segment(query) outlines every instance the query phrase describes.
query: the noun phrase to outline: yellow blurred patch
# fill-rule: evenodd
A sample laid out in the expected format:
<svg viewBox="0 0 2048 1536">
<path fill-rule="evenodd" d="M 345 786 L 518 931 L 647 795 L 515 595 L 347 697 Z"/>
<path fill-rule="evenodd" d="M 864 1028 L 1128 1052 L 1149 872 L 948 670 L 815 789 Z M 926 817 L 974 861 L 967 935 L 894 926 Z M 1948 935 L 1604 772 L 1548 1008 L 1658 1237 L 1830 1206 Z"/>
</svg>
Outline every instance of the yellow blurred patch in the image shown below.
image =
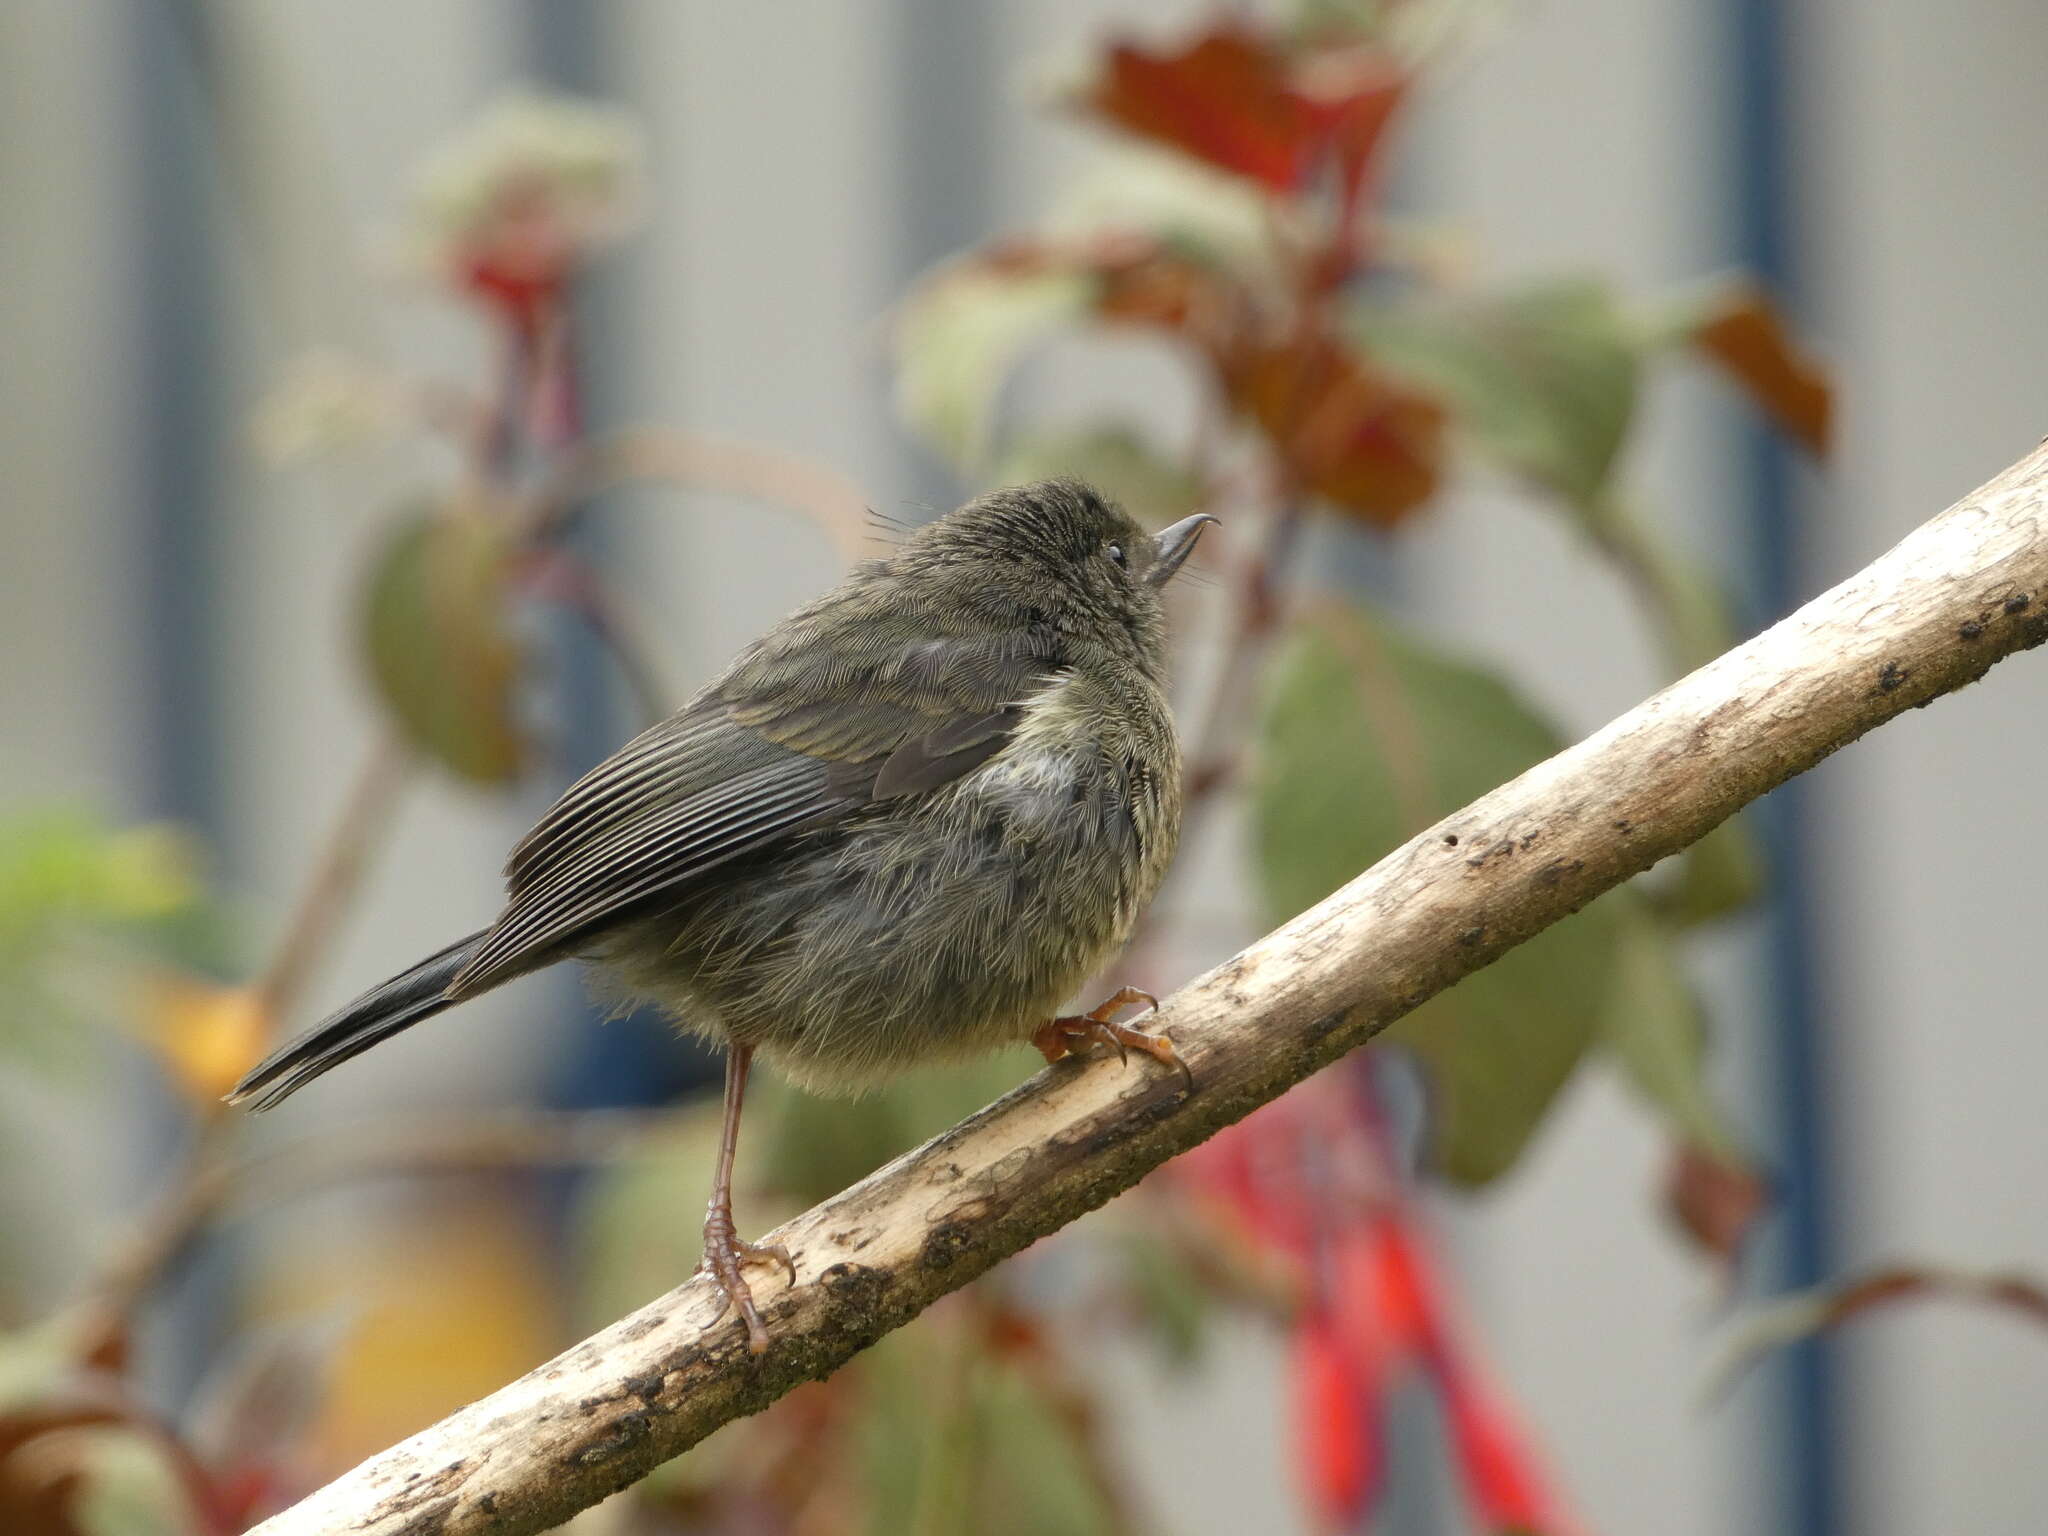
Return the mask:
<svg viewBox="0 0 2048 1536">
<path fill-rule="evenodd" d="M 311 1458 L 337 1472 L 532 1369 L 561 1345 L 560 1306 L 549 1287 L 549 1263 L 528 1223 L 500 1200 L 486 1196 L 427 1202 L 404 1201 L 395 1209 L 356 1212 L 340 1224 L 323 1224 L 320 1242 L 292 1245 L 279 1263 L 265 1310 L 341 1314 L 351 1319 L 344 1348 L 334 1365 L 324 1412 L 309 1442 Z"/>
<path fill-rule="evenodd" d="M 201 1109 L 211 1109 L 260 1058 L 271 1035 L 270 1023 L 253 988 L 221 986 L 187 974 L 161 971 L 146 981 L 138 1033 L 162 1058 L 174 1079 Z"/>
</svg>

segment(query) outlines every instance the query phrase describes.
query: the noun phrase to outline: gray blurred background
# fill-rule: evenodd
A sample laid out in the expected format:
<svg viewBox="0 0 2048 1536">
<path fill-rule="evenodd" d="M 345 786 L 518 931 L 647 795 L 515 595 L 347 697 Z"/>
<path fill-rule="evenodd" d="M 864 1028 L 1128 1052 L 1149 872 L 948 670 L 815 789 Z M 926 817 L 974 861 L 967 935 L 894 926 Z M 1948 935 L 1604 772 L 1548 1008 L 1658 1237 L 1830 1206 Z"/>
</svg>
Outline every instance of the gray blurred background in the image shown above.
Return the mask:
<svg viewBox="0 0 2048 1536">
<path fill-rule="evenodd" d="M 124 814 L 174 814 L 203 826 L 260 912 L 291 892 L 371 734 L 346 642 L 365 478 L 266 472 L 245 451 L 244 418 L 290 357 L 318 342 L 459 376 L 483 365 L 479 329 L 452 307 L 381 286 L 361 257 L 417 157 L 504 83 L 528 79 L 616 99 L 642 118 L 654 183 L 647 227 L 609 259 L 597 305 L 597 410 L 747 438 L 829 464 L 899 515 L 954 494 L 892 425 L 884 339 L 887 307 L 930 261 L 1031 218 L 1082 153 L 1082 134 L 1030 105 L 1025 83 L 1104 26 L 1164 27 L 1205 13 L 1169 0 L 744 5 L 364 0 L 345 5 L 14 0 L 0 8 L 0 475 L 0 793 L 89 795 Z M 2048 7 L 1994 0 L 1930 8 L 1889 0 L 1558 0 L 1499 6 L 1497 35 L 1438 85 L 1399 147 L 1398 201 L 1468 233 L 1470 259 L 1493 274 L 1594 270 L 1646 291 L 1738 263 L 1771 279 L 1837 375 L 1843 431 L 1824 476 L 1762 448 L 1722 396 L 1684 381 L 1659 385 L 1635 470 L 1665 513 L 1744 590 L 1751 624 L 1850 572 L 2040 439 L 2048 396 Z M 2048 664 L 2030 657 L 1863 742 L 1815 774 L 1774 833 L 1800 857 L 1794 898 L 1718 940 L 1710 975 L 1730 1093 L 1797 1198 L 1770 1238 L 1782 1277 L 1907 1257 L 2048 1269 L 2048 1033 L 2041 1028 L 2038 901 Z M 1606 1533 L 2032 1533 L 2048 1527 L 2048 1345 L 2004 1316 L 1938 1304 L 1889 1310 L 1706 1408 L 1697 1398 L 1724 1300 L 1651 1208 L 1662 1139 L 1607 1076 L 1582 1073 L 1527 1164 L 1481 1201 L 1445 1203 L 1479 1331 L 1590 1526 Z M 1546 594 L 1576 558 L 1560 525 L 1475 492 L 1445 499 L 1401 550 L 1391 578 L 1412 618 L 1512 666 L 1530 694 L 1582 733 L 1655 683 L 1619 588 L 1561 605 Z M 832 553 L 786 513 L 667 491 L 624 499 L 607 520 L 608 551 L 674 679 L 691 684 L 836 569 Z M 366 910 L 317 985 L 329 1003 L 492 912 L 502 852 L 536 808 L 433 783 L 410 799 Z M 1174 1532 L 1281 1529 L 1274 1362 L 1247 1336 L 1224 1386 L 1164 1389 L 1133 1364 L 1122 1390 L 1149 1443 L 1179 1447 L 1145 1464 L 1146 1496 Z M 539 1091 L 569 1050 L 531 996 L 490 999 L 363 1061 L 305 1112 L 502 1100 Z M 61 1125 L 46 1198 L 143 1188 L 154 1144 L 146 1115 L 121 1135 Z M 1079 355 L 1056 358 L 1038 388 L 1107 388 Z M 1455 1529 L 1454 1516 L 1417 1507 L 1403 1527 Z M 396 495 L 416 465 L 376 469 Z M 1150 365 L 1113 359 L 1119 390 Z"/>
</svg>

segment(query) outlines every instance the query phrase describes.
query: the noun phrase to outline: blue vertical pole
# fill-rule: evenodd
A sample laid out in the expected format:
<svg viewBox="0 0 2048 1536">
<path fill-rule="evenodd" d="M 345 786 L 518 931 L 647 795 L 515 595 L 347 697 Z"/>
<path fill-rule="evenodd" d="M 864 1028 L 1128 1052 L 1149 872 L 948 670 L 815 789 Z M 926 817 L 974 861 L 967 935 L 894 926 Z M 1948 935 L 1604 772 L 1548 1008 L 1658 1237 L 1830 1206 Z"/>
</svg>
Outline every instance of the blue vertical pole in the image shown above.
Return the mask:
<svg viewBox="0 0 2048 1536">
<path fill-rule="evenodd" d="M 1833 1274 L 1831 1134 L 1822 1006 L 1815 960 L 1817 902 L 1812 880 L 1811 782 L 1801 777 L 1768 797 L 1756 812 L 1770 871 L 1766 948 L 1770 1032 L 1767 1067 L 1775 1097 L 1773 1109 L 1778 1206 L 1771 1288 L 1806 1288 Z M 1800 277 L 1796 239 L 1796 147 L 1791 140 L 1788 104 L 1789 51 L 1787 10 L 1776 0 L 1728 0 L 1734 87 L 1733 210 L 1738 257 L 1788 308 L 1797 304 Z M 1838 1381 L 1832 1344 L 1824 1337 L 1792 1346 L 1777 1365 L 1784 1434 L 1778 1438 L 1784 1525 L 1801 1536 L 1835 1536 L 1842 1530 Z M 1757 423 L 1743 429 L 1742 454 L 1753 594 L 1766 622 L 1790 612 L 1806 590 L 1792 459 L 1784 439 Z"/>
<path fill-rule="evenodd" d="M 209 615 L 217 566 L 209 522 L 220 492 L 219 288 L 209 218 L 213 187 L 195 47 L 199 24 L 187 5 L 133 0 L 128 9 L 128 155 L 135 307 L 130 382 L 136 451 L 132 503 L 138 693 L 139 772 L 135 788 L 146 811 L 191 822 L 217 847 L 222 841 L 216 683 L 212 677 Z"/>
<path fill-rule="evenodd" d="M 222 797 L 222 753 L 213 620 L 219 558 L 212 514 L 223 492 L 224 400 L 218 175 L 209 150 L 205 19 L 188 0 L 133 0 L 124 10 L 125 155 L 133 326 L 126 349 L 128 440 L 134 445 L 129 556 L 135 695 L 133 798 L 143 813 L 186 822 L 222 857 L 230 857 L 235 830 Z M 182 1399 L 200 1379 L 224 1325 L 223 1280 L 230 1258 L 210 1244 L 158 1299 L 158 1325 L 145 1335 L 144 1378 L 152 1394 L 168 1402 Z M 137 1173 L 147 1197 L 189 1127 L 182 1113 L 159 1094 L 141 1109 L 155 1152 Z"/>
<path fill-rule="evenodd" d="M 899 289 L 932 263 L 978 244 L 994 234 L 996 157 L 992 113 L 1001 96 L 990 88 L 1003 75 L 991 7 L 948 0 L 894 0 L 889 9 L 894 33 L 888 55 L 895 65 L 895 78 L 888 83 L 897 109 L 894 123 L 896 182 L 892 189 L 897 228 L 896 261 Z M 954 471 L 908 440 L 904 444 L 905 485 L 912 499 L 935 509 L 952 506 L 964 489 Z"/>
</svg>

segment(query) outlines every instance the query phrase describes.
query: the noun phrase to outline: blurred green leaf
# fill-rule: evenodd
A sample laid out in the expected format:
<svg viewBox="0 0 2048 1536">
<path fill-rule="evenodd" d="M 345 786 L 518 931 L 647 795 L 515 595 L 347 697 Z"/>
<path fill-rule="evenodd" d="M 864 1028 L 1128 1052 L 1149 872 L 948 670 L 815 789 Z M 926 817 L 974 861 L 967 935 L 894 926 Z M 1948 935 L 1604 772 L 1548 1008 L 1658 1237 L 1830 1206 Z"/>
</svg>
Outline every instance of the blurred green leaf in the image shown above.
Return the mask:
<svg viewBox="0 0 2048 1536">
<path fill-rule="evenodd" d="M 1671 937 L 1648 906 L 1629 891 L 1609 900 L 1618 930 L 1615 961 L 1601 1020 L 1601 1040 L 1637 1093 L 1664 1118 L 1675 1135 L 1734 1165 L 1748 1160 L 1706 1083 L 1706 1021 Z"/>
<path fill-rule="evenodd" d="M 985 1370 L 976 1380 L 976 1410 L 985 1427 L 981 1437 L 986 1459 L 972 1524 L 960 1528 L 1019 1536 L 1111 1536 L 1119 1527 L 1098 1483 L 1088 1474 L 1088 1451 L 1081 1446 L 1075 1424 L 1017 1366 L 1005 1361 Z"/>
<path fill-rule="evenodd" d="M 994 407 L 1002 384 L 1027 347 L 1084 315 L 1098 292 L 1097 278 L 1074 270 L 1009 271 L 987 262 L 966 262 L 927 278 L 905 303 L 896 331 L 898 411 L 906 423 L 958 468 L 971 475 L 986 462 L 992 440 Z"/>
<path fill-rule="evenodd" d="M 1477 302 L 1410 302 L 1360 305 L 1353 312 L 1354 335 L 1379 365 L 1428 387 L 1454 403 L 1456 421 L 1479 451 L 1506 470 L 1555 491 L 1577 507 L 1594 504 L 1606 488 L 1633 415 L 1641 370 L 1641 339 L 1606 285 L 1594 280 L 1555 280 Z"/>
<path fill-rule="evenodd" d="M 1715 659 L 1734 644 L 1735 624 L 1722 585 L 1697 563 L 1684 557 L 1625 500 L 1609 491 L 1581 510 L 1586 527 L 1601 550 L 1623 570 L 1658 630 L 1662 650 L 1671 675 L 1682 676 Z M 1736 817 L 1711 832 L 1680 854 L 1673 878 L 1658 887 L 1654 895 L 1668 916 L 1683 925 L 1708 921 L 1749 905 L 1763 888 L 1763 863 L 1745 817 Z"/>
<path fill-rule="evenodd" d="M 1158 528 L 1197 511 L 1204 497 L 1197 477 L 1159 456 L 1138 430 L 1119 424 L 1065 433 L 1032 435 L 1008 447 L 990 480 L 991 485 L 1013 485 L 1056 476 L 1075 476 L 1101 489 L 1144 526 Z"/>
<path fill-rule="evenodd" d="M 26 1330 L 0 1335 L 0 1531 L 27 1536 L 179 1536 L 196 1528 L 187 1491 L 158 1444 L 128 1426 L 137 1420 L 118 1381 L 87 1363 L 77 1315 L 66 1313 Z"/>
<path fill-rule="evenodd" d="M 77 1366 L 77 1342 L 71 1319 L 61 1317 L 23 1330 L 0 1334 L 0 1415 L 14 1414 L 56 1393 L 70 1379 Z"/>
<path fill-rule="evenodd" d="M 710 1191 L 719 1137 L 720 1107 L 715 1099 L 677 1109 L 673 1126 L 647 1138 L 644 1148 L 590 1173 L 577 1209 L 578 1304 L 580 1317 L 593 1328 L 632 1310 L 694 1270 L 701 1256 L 701 1214 Z M 754 1179 L 745 1179 L 736 1193 L 736 1213 L 742 1234 L 753 1236 L 770 1227 L 783 1211 L 766 1209 L 757 1197 Z"/>
<path fill-rule="evenodd" d="M 857 1433 L 868 1501 L 867 1529 L 876 1534 L 940 1532 L 969 1529 L 967 1500 L 972 1493 L 968 1464 L 978 1448 L 980 1426 L 971 1408 L 968 1377 L 979 1365 L 967 1355 L 970 1343 L 957 1305 L 923 1316 L 868 1353 Z"/>
<path fill-rule="evenodd" d="M 59 917 L 102 922 L 139 921 L 167 916 L 195 901 L 200 893 L 199 856 L 192 840 L 176 828 L 158 823 L 116 829 L 81 807 L 61 804 L 18 811 L 0 819 L 0 929 L 37 924 Z"/>
<path fill-rule="evenodd" d="M 931 1312 L 867 1352 L 859 1433 L 869 1496 L 869 1532 L 939 1536 L 969 1530 L 988 1536 L 1111 1536 L 1117 1527 L 1093 1479 L 1074 1427 L 1016 1361 L 996 1352 L 960 1307 Z"/>
<path fill-rule="evenodd" d="M 1732 646 L 1737 635 L 1734 617 L 1723 585 L 1714 574 L 1676 550 L 1663 534 L 1622 498 L 1609 490 L 1580 509 L 1588 531 L 1602 551 L 1619 566 L 1650 611 L 1647 616 L 1657 629 L 1664 657 L 1674 675 L 1683 675 L 1714 659 Z"/>
<path fill-rule="evenodd" d="M 1191 1367 L 1199 1360 L 1205 1332 L 1219 1298 L 1168 1240 L 1158 1232 L 1136 1226 L 1119 1234 L 1116 1249 L 1136 1317 L 1148 1327 L 1169 1365 L 1179 1368 Z"/>
<path fill-rule="evenodd" d="M 81 1428 L 60 1432 L 65 1441 L 64 1454 L 78 1480 L 69 1511 L 80 1536 L 189 1536 L 200 1528 L 184 1486 L 163 1449 L 135 1431 L 112 1428 Z M 21 1455 L 31 1454 L 60 1435 L 50 1435 L 24 1449 Z"/>
<path fill-rule="evenodd" d="M 527 755 L 514 710 L 521 656 L 509 630 L 509 584 L 512 550 L 503 528 L 477 517 L 447 514 L 429 506 L 402 517 L 373 565 L 362 612 L 365 653 L 376 689 L 410 743 L 461 777 L 483 784 L 502 785 L 517 779 Z"/>
<path fill-rule="evenodd" d="M 0 1053 L 49 1070 L 78 1063 L 91 1028 L 107 1025 L 123 1013 L 143 963 L 160 955 L 201 905 L 200 853 L 190 837 L 162 823 L 118 828 L 78 805 L 56 804 L 15 811 L 0 820 Z"/>
<path fill-rule="evenodd" d="M 1662 1199 L 1667 1213 L 1680 1230 L 1713 1255 L 1731 1263 L 1769 1200 L 1769 1188 L 1707 1085 L 1707 1021 L 1682 966 L 1668 919 L 1631 890 L 1609 898 L 1620 926 L 1616 965 L 1601 1021 L 1602 1043 L 1638 1094 L 1665 1121 L 1674 1141 Z"/>
<path fill-rule="evenodd" d="M 772 1071 L 756 1074 L 747 1116 L 761 1138 L 756 1143 L 761 1182 L 799 1209 L 815 1204 L 1000 1097 L 1042 1065 L 1036 1057 L 1020 1050 L 1003 1052 L 963 1065 L 927 1068 L 904 1075 L 856 1099 L 821 1099 L 791 1085 Z"/>
<path fill-rule="evenodd" d="M 1747 816 L 1739 816 L 1721 824 L 1684 851 L 1677 861 L 1676 879 L 1656 892 L 1660 909 L 1676 925 L 1689 926 L 1714 920 L 1745 908 L 1757 899 L 1765 884 L 1764 860 Z"/>
<path fill-rule="evenodd" d="M 1562 744 L 1552 729 L 1495 675 L 1431 652 L 1361 609 L 1331 606 L 1310 613 L 1275 666 L 1256 756 L 1253 812 L 1257 859 L 1271 919 L 1283 920 L 1328 895 L 1407 837 L 1548 756 Z M 1443 1172 L 1460 1183 L 1482 1184 L 1510 1168 L 1593 1038 L 1614 959 L 1616 926 L 1607 904 L 1597 903 L 1512 951 L 1400 1021 L 1383 1038 L 1409 1048 L 1422 1060 L 1434 1088 L 1433 1155 Z M 1538 842 L 1506 856 L 1542 860 Z"/>
<path fill-rule="evenodd" d="M 1095 237 L 1143 232 L 1180 257 L 1229 272 L 1249 283 L 1272 282 L 1281 270 L 1275 246 L 1271 211 L 1265 198 L 1248 182 L 1169 151 L 1145 146 L 1120 145 L 1103 151 L 1064 191 L 1045 224 L 1044 233 L 1056 241 L 1079 241 Z"/>
</svg>

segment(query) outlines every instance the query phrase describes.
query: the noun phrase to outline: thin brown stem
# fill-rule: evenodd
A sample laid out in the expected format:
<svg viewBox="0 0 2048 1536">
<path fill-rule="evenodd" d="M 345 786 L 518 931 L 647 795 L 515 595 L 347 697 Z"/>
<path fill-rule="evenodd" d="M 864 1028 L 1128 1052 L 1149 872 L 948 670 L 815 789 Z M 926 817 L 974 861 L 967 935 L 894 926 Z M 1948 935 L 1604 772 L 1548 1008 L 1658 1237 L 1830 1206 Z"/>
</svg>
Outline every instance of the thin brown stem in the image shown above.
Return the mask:
<svg viewBox="0 0 2048 1536">
<path fill-rule="evenodd" d="M 410 776 L 411 756 L 396 734 L 387 733 L 377 741 L 352 782 L 319 858 L 306 881 L 271 958 L 253 984 L 260 1015 L 273 1028 L 294 1011 L 315 968 L 331 946 L 341 918 L 358 893 L 371 856 Z"/>
<path fill-rule="evenodd" d="M 267 964 L 251 984 L 261 1021 L 269 1035 L 298 1003 L 306 983 L 338 932 L 340 918 L 359 892 L 370 855 L 397 802 L 409 773 L 409 756 L 395 735 L 379 740 L 359 771 Z M 124 1335 L 139 1303 L 200 1232 L 224 1196 L 233 1174 L 225 1152 L 233 1137 L 233 1123 L 218 1103 L 200 1107 L 197 1128 L 180 1170 L 90 1286 L 82 1310 L 92 1353 Z"/>
<path fill-rule="evenodd" d="M 426 1124 L 410 1121 L 343 1128 L 267 1149 L 258 1157 L 232 1157 L 226 1136 L 206 1132 L 184 1177 L 168 1192 L 162 1204 L 108 1262 L 93 1293 L 79 1313 L 82 1356 L 92 1354 L 124 1324 L 138 1301 L 199 1234 L 241 1202 L 276 1202 L 329 1184 L 394 1175 L 446 1175 L 554 1165 L 597 1163 L 625 1155 L 668 1122 L 658 1113 L 634 1111 L 526 1111 L 470 1114 L 454 1120 Z"/>
<path fill-rule="evenodd" d="M 240 1159 L 228 1167 L 211 1215 L 233 1205 L 281 1202 L 336 1183 L 395 1176 L 442 1176 L 600 1163 L 628 1155 L 674 1121 L 663 1111 L 617 1110 L 551 1111 L 516 1109 L 466 1113 L 452 1120 L 374 1122 L 319 1134 L 267 1149 L 260 1157 Z"/>
<path fill-rule="evenodd" d="M 632 480 L 657 479 L 697 488 L 725 491 L 791 508 L 812 520 L 849 562 L 866 554 L 871 539 L 865 499 L 851 481 L 800 458 L 744 443 L 652 426 L 625 429 L 575 445 L 537 498 L 534 516 L 543 535 L 585 500 L 603 490 Z"/>
<path fill-rule="evenodd" d="M 583 620 L 595 637 L 610 651 L 645 723 L 651 724 L 666 717 L 675 707 L 675 694 L 665 680 L 645 636 L 644 626 L 596 571 L 574 551 L 556 545 L 535 555 L 539 563 L 538 588 L 547 596 L 561 602 Z"/>
<path fill-rule="evenodd" d="M 1706 662 L 1726 648 L 1733 636 L 1727 613 L 1711 580 L 1688 570 L 1684 561 L 1659 539 L 1630 503 L 1612 495 L 1585 510 L 1581 520 L 1594 545 L 1615 567 L 1629 586 L 1645 620 L 1656 632 L 1670 676 L 1676 677 Z"/>
</svg>

